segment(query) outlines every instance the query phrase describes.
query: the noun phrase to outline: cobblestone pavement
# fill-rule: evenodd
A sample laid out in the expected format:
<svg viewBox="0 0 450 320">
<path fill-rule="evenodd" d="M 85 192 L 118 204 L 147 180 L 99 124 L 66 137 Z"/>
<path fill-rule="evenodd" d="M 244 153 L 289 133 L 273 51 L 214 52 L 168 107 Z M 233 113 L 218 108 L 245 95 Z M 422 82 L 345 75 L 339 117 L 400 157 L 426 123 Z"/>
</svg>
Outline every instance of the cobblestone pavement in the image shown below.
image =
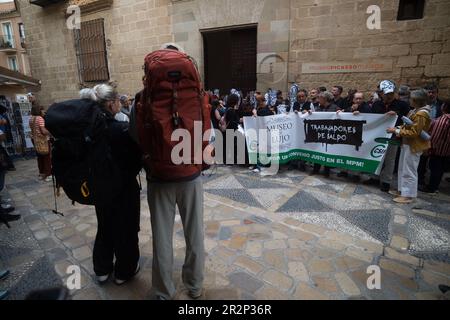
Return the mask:
<svg viewBox="0 0 450 320">
<path fill-rule="evenodd" d="M 381 192 L 376 188 L 348 182 L 333 175 L 328 179 L 299 172 L 285 170 L 274 176 L 261 177 L 244 167 L 222 167 L 205 176 L 205 232 L 206 260 L 205 299 L 440 299 L 438 284 L 450 284 L 450 196 L 450 185 L 445 181 L 442 193 L 436 196 L 420 195 L 420 199 L 410 205 L 395 205 L 390 195 Z M 149 212 L 143 185 L 140 241 L 142 270 L 133 281 L 119 287 L 111 282 L 99 287 L 93 279 L 92 260 L 92 249 L 96 231 L 96 219 L 93 206 L 73 205 L 64 195 L 58 199 L 58 209 L 64 213 L 64 217 L 52 213 L 54 202 L 52 184 L 38 181 L 36 163 L 33 159 L 16 161 L 17 171 L 8 173 L 5 194 L 9 195 L 23 219 L 12 223 L 12 230 L 0 224 L 0 268 L 10 268 L 12 275 L 0 284 L 1 288 L 11 288 L 10 299 L 23 299 L 31 289 L 55 286 L 67 280 L 67 266 L 76 265 L 81 266 L 81 289 L 71 291 L 72 299 L 150 299 L 152 250 Z M 181 281 L 181 269 L 184 259 L 185 244 L 180 219 L 177 215 L 174 237 L 175 259 L 174 277 L 178 287 L 177 299 L 188 299 Z M 368 290 L 367 285 L 368 265 L 378 265 L 381 269 L 381 289 Z"/>
</svg>

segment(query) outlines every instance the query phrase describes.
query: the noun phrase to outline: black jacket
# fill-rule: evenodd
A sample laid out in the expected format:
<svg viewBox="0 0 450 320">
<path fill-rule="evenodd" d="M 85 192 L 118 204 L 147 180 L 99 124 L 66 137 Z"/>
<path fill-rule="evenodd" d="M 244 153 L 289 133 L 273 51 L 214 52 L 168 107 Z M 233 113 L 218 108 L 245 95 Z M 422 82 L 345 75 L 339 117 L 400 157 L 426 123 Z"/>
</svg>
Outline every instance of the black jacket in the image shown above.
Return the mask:
<svg viewBox="0 0 450 320">
<path fill-rule="evenodd" d="M 372 113 L 382 114 L 386 113 L 390 111 L 394 111 L 397 113 L 398 117 L 397 121 L 395 125 L 395 126 L 399 126 L 403 124 L 401 117 L 406 116 L 407 116 L 409 112 L 411 109 L 409 105 L 405 102 L 397 99 L 394 99 L 391 104 L 387 105 L 381 100 L 377 101 L 373 104 L 371 109 Z"/>
</svg>

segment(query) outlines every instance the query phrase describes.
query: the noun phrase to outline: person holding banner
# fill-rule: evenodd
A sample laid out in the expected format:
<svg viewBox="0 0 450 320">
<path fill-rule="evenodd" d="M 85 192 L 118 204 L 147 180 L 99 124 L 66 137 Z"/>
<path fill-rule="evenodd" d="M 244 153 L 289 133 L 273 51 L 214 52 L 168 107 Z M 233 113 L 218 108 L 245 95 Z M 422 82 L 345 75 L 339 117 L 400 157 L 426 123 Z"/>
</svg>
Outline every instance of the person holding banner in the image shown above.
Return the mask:
<svg viewBox="0 0 450 320">
<path fill-rule="evenodd" d="M 388 128 L 386 131 L 394 134 L 402 139 L 401 151 L 399 163 L 398 176 L 398 191 L 390 191 L 389 193 L 395 195 L 394 202 L 402 204 L 410 203 L 417 197 L 418 183 L 418 173 L 417 171 L 421 154 L 425 151 L 429 149 L 431 145 L 429 140 L 424 140 L 420 135 L 422 131 L 428 131 L 431 124 L 431 107 L 427 105 L 428 99 L 428 95 L 427 91 L 420 89 L 411 92 L 410 101 L 411 105 L 414 109 L 408 113 L 408 117 L 413 123 L 409 125 L 405 124 L 400 127 L 392 128 Z"/>
<path fill-rule="evenodd" d="M 353 103 L 348 111 L 354 113 L 352 114 L 356 116 L 362 113 L 370 113 L 370 108 L 368 104 L 364 99 L 364 94 L 365 93 L 356 91 L 353 95 Z M 354 182 L 358 182 L 361 178 L 361 176 L 359 172 L 354 172 L 350 177 L 350 179 Z M 339 177 L 348 177 L 349 175 L 347 170 L 343 170 L 336 175 Z"/>
<path fill-rule="evenodd" d="M 319 93 L 319 106 L 320 107 L 316 108 L 315 112 L 336 112 L 341 109 L 334 103 L 334 96 L 331 92 L 327 91 Z M 318 174 L 322 165 L 315 163 L 314 165 L 312 174 Z M 325 178 L 330 176 L 330 171 L 331 167 L 325 166 L 324 167 L 324 174 Z"/>
<path fill-rule="evenodd" d="M 396 88 L 394 82 L 387 80 L 383 80 L 379 86 L 382 100 L 377 101 L 371 106 L 372 113 L 383 114 L 391 116 L 399 116 L 395 125 L 399 126 L 403 124 L 401 119 L 403 116 L 407 116 L 410 110 L 410 106 L 406 103 L 396 98 L 395 94 Z M 400 143 L 400 139 L 394 136 L 389 142 L 389 145 L 385 153 L 384 166 L 380 174 L 379 181 L 373 178 L 368 179 L 362 183 L 366 184 L 379 184 L 381 181 L 381 191 L 385 192 L 389 192 L 393 179 L 394 172 L 397 154 Z"/>
</svg>

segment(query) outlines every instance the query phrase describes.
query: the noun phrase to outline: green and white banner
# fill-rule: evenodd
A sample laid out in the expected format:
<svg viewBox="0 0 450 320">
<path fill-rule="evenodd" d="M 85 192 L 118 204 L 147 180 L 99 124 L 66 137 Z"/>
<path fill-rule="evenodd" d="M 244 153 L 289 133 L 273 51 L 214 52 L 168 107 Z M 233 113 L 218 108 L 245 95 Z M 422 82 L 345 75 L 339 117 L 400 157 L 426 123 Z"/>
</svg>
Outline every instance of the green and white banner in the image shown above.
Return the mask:
<svg viewBox="0 0 450 320">
<path fill-rule="evenodd" d="M 357 171 L 379 174 L 391 134 L 386 133 L 387 127 L 394 127 L 397 116 L 374 114 L 363 114 L 355 115 L 348 113 L 321 112 L 309 114 L 300 114 L 292 113 L 284 115 L 278 115 L 263 117 L 244 117 L 244 129 L 250 162 L 255 163 L 259 162 L 264 164 L 276 162 L 283 164 L 293 160 L 302 160 L 332 167 L 337 167 Z"/>
</svg>

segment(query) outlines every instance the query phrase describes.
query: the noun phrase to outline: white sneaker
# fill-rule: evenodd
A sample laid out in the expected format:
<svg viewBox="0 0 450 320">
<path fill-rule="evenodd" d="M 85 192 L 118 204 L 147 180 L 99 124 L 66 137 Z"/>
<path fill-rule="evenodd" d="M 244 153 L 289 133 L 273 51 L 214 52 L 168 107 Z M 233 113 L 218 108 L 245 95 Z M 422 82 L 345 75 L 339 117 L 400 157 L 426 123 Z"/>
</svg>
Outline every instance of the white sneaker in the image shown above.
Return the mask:
<svg viewBox="0 0 450 320">
<path fill-rule="evenodd" d="M 140 271 L 140 266 L 138 262 L 134 275 L 129 279 L 125 280 L 124 280 L 116 278 L 114 279 L 114 283 L 117 285 L 121 285 L 130 280 Z"/>
<path fill-rule="evenodd" d="M 51 182 L 52 180 L 52 176 L 48 176 L 47 179 L 46 177 L 44 181 L 47 182 Z"/>
<path fill-rule="evenodd" d="M 12 207 L 12 205 L 7 203 L 1 203 L 1 205 L 0 205 L 2 209 L 8 209 Z"/>
<path fill-rule="evenodd" d="M 106 282 L 109 278 L 109 273 L 108 275 L 98 276 L 96 276 L 96 278 L 97 282 L 101 284 Z"/>
<path fill-rule="evenodd" d="M 256 168 L 252 170 L 254 173 L 260 173 L 261 171 L 261 169 L 260 168 Z"/>
</svg>

